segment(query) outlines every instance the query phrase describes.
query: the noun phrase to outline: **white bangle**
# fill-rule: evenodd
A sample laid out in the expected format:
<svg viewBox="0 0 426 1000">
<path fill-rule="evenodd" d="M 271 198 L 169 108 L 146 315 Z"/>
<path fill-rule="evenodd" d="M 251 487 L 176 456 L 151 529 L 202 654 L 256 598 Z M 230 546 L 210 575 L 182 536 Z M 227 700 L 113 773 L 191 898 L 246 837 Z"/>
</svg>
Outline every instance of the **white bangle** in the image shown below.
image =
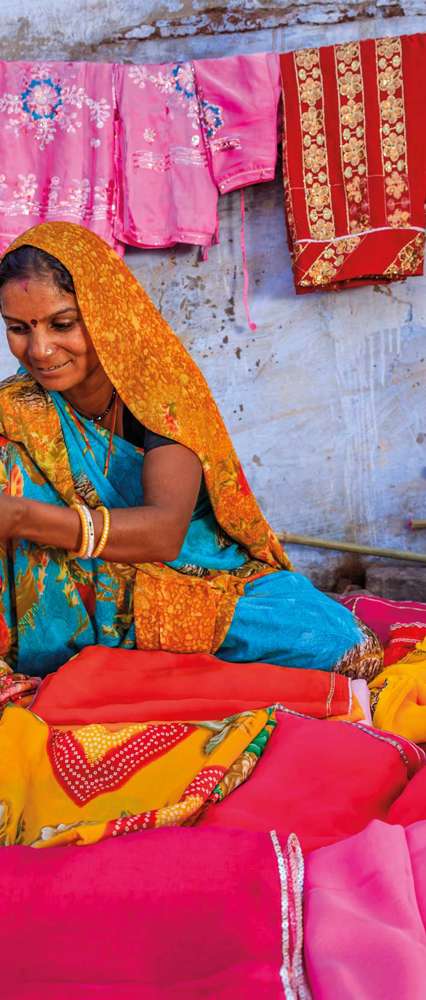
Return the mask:
<svg viewBox="0 0 426 1000">
<path fill-rule="evenodd" d="M 91 558 L 95 547 L 95 533 L 93 521 L 91 511 L 86 505 L 82 505 L 82 509 L 86 520 L 88 531 L 88 540 L 86 549 L 84 555 L 81 557 L 85 559 Z"/>
</svg>

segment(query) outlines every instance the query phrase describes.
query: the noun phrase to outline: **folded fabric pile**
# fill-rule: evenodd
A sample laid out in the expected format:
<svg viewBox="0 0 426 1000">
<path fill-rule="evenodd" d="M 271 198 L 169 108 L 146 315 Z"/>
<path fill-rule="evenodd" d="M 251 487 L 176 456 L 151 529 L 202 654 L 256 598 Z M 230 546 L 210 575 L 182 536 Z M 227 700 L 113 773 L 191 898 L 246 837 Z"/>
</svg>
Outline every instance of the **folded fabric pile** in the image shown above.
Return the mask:
<svg viewBox="0 0 426 1000">
<path fill-rule="evenodd" d="M 360 708 L 367 684 L 318 670 L 297 670 L 261 663 L 228 663 L 212 656 L 89 647 L 41 681 L 16 675 L 6 666 L 0 676 L 0 844 L 9 848 L 0 852 L 2 950 L 9 955 L 1 982 L 9 1000 L 81 1000 L 95 990 L 104 1000 L 132 1000 L 141 995 L 157 1000 L 178 996 L 252 997 L 329 1000 L 331 981 L 341 1000 L 371 995 L 387 999 L 395 988 L 399 1000 L 423 1000 L 426 947 L 426 753 L 398 732 L 423 725 L 423 709 L 411 696 L 386 702 L 391 690 L 409 676 L 420 692 L 426 651 L 426 625 L 399 624 L 392 619 L 408 609 L 387 601 L 385 667 L 372 683 L 375 724 L 392 720 L 392 732 L 371 727 Z M 368 617 L 375 598 L 363 597 Z M 372 937 L 377 942 L 371 964 Z"/>
<path fill-rule="evenodd" d="M 13 706 L 5 708 L 0 728 L 0 803 L 2 811 L 2 845 L 21 843 L 39 847 L 65 843 L 83 844 L 143 829 L 194 822 L 210 803 L 223 801 L 240 783 L 245 783 L 256 766 L 277 724 L 275 705 L 283 700 L 327 719 L 333 711 L 340 717 L 363 717 L 357 701 L 354 707 L 350 680 L 326 672 L 290 670 L 267 664 L 230 664 L 208 655 L 156 653 L 89 647 L 43 681 L 29 713 Z"/>
</svg>

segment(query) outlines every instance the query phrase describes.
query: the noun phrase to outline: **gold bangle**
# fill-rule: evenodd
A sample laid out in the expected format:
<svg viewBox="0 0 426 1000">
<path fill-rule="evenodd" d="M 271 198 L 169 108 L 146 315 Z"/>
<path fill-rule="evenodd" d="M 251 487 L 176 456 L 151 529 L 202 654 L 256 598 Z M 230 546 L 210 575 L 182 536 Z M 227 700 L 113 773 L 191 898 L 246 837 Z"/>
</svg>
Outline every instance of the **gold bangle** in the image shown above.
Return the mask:
<svg viewBox="0 0 426 1000">
<path fill-rule="evenodd" d="M 102 504 L 95 509 L 102 512 L 103 518 L 103 528 L 97 545 L 93 552 L 93 558 L 98 558 L 101 554 L 106 546 L 108 540 L 111 522 L 110 510 Z"/>
<path fill-rule="evenodd" d="M 84 511 L 84 505 L 78 502 L 74 502 L 70 504 L 70 508 L 74 510 L 78 513 L 80 521 L 82 535 L 81 536 L 81 543 L 78 551 L 70 552 L 70 558 L 84 558 L 88 547 L 89 537 L 89 532 L 85 514 Z"/>
</svg>

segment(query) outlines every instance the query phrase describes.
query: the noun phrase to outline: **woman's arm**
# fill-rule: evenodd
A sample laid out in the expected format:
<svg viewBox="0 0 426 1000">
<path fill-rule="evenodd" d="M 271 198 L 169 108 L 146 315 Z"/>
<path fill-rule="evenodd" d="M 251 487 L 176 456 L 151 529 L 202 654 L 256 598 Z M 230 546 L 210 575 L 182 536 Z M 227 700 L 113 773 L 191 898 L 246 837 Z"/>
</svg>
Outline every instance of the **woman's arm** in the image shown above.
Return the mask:
<svg viewBox="0 0 426 1000">
<path fill-rule="evenodd" d="M 178 443 L 148 451 L 144 461 L 143 474 L 144 507 L 111 510 L 111 527 L 108 541 L 101 558 L 115 562 L 132 563 L 174 560 L 179 555 L 197 498 L 201 481 L 202 470 L 200 461 L 192 451 Z M 39 544 L 76 551 L 81 541 L 80 517 L 75 510 L 30 500 L 24 497 L 12 497 L 2 494 L 0 498 L 0 540 L 24 538 Z M 102 532 L 103 520 L 101 512 L 92 511 L 96 545 Z"/>
</svg>

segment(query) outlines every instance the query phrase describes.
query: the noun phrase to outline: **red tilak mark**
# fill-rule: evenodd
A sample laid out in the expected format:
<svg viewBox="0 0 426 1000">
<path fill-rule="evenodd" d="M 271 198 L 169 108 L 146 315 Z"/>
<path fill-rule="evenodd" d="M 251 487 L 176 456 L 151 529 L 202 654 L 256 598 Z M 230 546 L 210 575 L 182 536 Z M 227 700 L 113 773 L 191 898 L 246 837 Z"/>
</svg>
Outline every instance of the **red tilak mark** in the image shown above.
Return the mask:
<svg viewBox="0 0 426 1000">
<path fill-rule="evenodd" d="M 35 319 L 31 319 L 30 321 L 31 327 L 32 325 L 35 329 L 38 324 L 38 321 Z"/>
</svg>

